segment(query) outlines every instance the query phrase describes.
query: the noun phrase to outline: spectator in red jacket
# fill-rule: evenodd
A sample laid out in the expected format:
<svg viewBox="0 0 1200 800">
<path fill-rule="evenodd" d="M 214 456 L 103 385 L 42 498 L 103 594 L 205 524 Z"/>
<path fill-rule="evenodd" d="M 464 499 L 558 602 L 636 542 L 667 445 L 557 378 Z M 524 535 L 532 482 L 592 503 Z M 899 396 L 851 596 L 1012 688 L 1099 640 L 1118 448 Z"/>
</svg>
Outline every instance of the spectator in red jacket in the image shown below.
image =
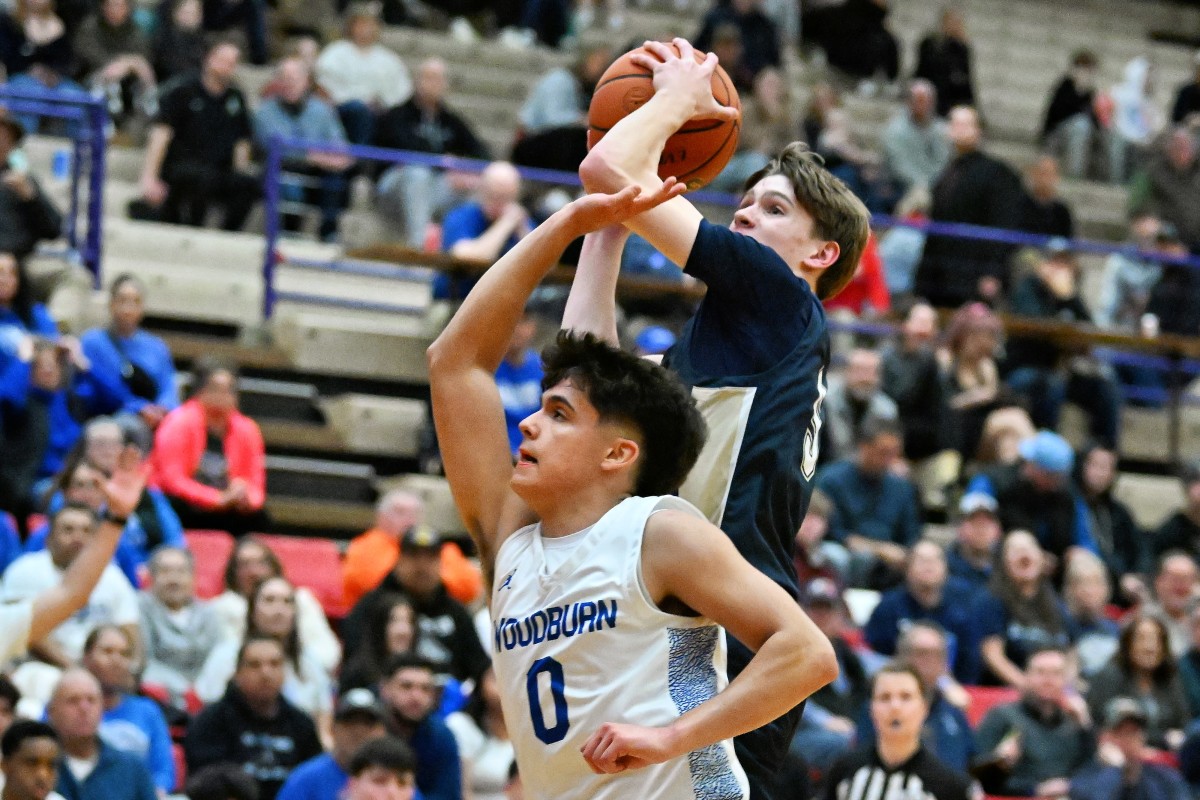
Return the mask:
<svg viewBox="0 0 1200 800">
<path fill-rule="evenodd" d="M 872 234 L 862 255 L 857 269 L 851 281 L 835 296 L 824 302 L 826 310 L 848 309 L 857 316 L 876 317 L 887 313 L 891 308 L 890 296 L 883 272 L 883 263 L 880 256 L 876 236 Z"/>
<path fill-rule="evenodd" d="M 226 530 L 236 535 L 267 528 L 268 519 L 263 507 L 265 498 L 265 450 L 262 435 L 256 423 L 237 410 L 236 374 L 232 367 L 204 357 L 195 363 L 192 397 L 165 417 L 157 430 L 152 458 L 158 483 L 176 510 L 185 528 Z"/>
</svg>

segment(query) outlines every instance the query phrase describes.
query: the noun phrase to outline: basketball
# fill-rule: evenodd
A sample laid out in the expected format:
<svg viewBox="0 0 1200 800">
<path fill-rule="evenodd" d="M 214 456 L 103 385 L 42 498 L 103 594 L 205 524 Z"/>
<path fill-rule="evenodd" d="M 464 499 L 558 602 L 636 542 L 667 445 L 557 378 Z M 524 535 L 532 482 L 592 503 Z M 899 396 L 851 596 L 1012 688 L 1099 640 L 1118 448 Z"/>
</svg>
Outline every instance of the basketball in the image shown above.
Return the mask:
<svg viewBox="0 0 1200 800">
<path fill-rule="evenodd" d="M 660 159 L 658 174 L 661 179 L 673 176 L 692 190 L 702 187 L 713 179 L 726 165 L 736 150 L 740 131 L 740 119 L 731 121 L 710 119 L 689 121 L 668 139 Z M 650 71 L 630 61 L 630 56 L 643 50 L 638 48 L 619 57 L 601 76 L 590 104 L 588 116 L 588 149 L 592 147 L 621 119 L 649 100 L 655 94 Z M 712 93 L 718 103 L 740 109 L 740 101 L 733 82 L 719 64 L 712 74 Z M 696 52 L 696 61 L 703 61 L 705 53 Z M 667 44 L 678 54 L 680 50 L 673 44 Z"/>
</svg>

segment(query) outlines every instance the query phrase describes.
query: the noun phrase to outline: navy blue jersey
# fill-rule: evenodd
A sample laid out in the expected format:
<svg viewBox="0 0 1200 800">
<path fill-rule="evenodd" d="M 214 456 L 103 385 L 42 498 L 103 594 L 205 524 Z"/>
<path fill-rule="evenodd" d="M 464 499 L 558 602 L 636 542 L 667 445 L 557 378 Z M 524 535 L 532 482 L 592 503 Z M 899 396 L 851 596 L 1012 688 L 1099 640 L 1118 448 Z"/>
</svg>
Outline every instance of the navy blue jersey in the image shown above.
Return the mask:
<svg viewBox="0 0 1200 800">
<path fill-rule="evenodd" d="M 664 363 L 690 386 L 709 427 L 709 437 L 700 459 L 679 492 L 725 531 L 747 560 L 793 595 L 798 591 L 792 557 L 793 539 L 808 508 L 816 466 L 829 346 L 824 310 L 806 281 L 794 273 L 776 252 L 745 235 L 702 221 L 685 271 L 707 284 L 708 292 Z"/>
</svg>

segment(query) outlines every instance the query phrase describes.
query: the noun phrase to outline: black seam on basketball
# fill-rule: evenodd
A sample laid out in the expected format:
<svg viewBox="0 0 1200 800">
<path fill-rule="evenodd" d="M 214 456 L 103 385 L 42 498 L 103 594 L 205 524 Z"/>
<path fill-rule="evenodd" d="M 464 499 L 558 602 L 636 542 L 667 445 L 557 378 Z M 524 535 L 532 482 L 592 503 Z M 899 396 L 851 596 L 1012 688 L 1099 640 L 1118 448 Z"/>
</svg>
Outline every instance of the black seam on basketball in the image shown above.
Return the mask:
<svg viewBox="0 0 1200 800">
<path fill-rule="evenodd" d="M 630 79 L 635 79 L 652 80 L 653 76 L 649 71 L 643 74 L 635 73 L 624 73 L 608 79 L 596 86 L 593 92 L 593 97 L 602 88 L 607 85 L 616 81 Z"/>
</svg>

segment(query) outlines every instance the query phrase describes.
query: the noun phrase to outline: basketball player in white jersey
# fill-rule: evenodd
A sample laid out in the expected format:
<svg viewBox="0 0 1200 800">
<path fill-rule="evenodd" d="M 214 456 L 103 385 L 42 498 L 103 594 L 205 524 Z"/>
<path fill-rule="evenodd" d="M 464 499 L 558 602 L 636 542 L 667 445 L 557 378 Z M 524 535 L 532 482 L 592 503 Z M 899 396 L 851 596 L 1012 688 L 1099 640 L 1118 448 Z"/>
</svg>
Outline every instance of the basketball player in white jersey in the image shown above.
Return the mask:
<svg viewBox="0 0 1200 800">
<path fill-rule="evenodd" d="M 552 216 L 486 272 L 429 352 L 433 412 L 445 467 L 462 518 L 478 545 L 489 587 L 498 678 L 505 716 L 526 790 L 534 798 L 645 798 L 656 800 L 747 797 L 747 780 L 734 755 L 731 738 L 782 715 L 837 674 L 831 645 L 781 588 L 744 560 L 726 536 L 686 502 L 671 496 L 695 461 L 703 439 L 703 424 L 685 388 L 664 369 L 589 337 L 562 334 L 545 355 L 547 376 L 541 408 L 520 424 L 524 438 L 515 468 L 511 462 L 502 406 L 493 375 L 530 294 L 572 239 L 650 209 L 681 192 L 670 180 L 652 194 L 633 186 L 616 195 L 588 194 Z M 726 686 L 724 627 L 756 653 L 740 676 Z M 540 523 L 520 528 L 530 512 Z"/>
</svg>

